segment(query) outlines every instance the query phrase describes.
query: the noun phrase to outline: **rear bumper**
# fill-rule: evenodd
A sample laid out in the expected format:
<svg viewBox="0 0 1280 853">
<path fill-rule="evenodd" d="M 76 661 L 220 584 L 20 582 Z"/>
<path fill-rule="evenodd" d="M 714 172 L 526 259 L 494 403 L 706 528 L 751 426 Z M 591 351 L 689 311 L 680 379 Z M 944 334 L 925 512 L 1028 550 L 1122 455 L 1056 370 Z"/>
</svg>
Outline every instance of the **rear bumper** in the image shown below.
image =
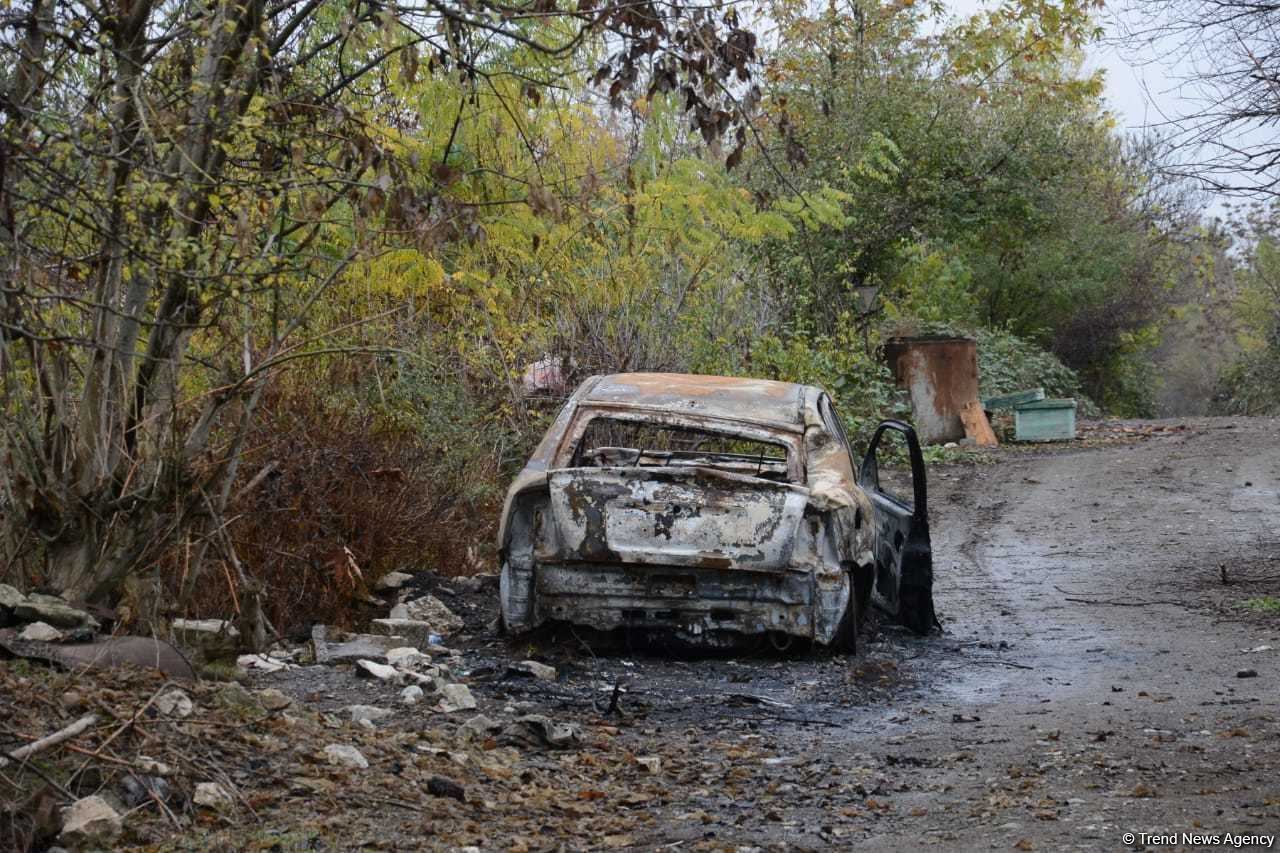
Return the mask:
<svg viewBox="0 0 1280 853">
<path fill-rule="evenodd" d="M 808 569 L 773 572 L 661 566 L 575 563 L 571 564 L 539 564 L 524 570 L 504 565 L 501 577 L 501 604 L 505 624 L 513 631 L 529 630 L 549 621 L 561 621 L 603 630 L 631 627 L 667 631 L 691 642 L 732 633 L 747 635 L 776 632 L 829 644 L 835 636 L 850 595 L 849 580 L 845 572 L 818 573 Z"/>
</svg>

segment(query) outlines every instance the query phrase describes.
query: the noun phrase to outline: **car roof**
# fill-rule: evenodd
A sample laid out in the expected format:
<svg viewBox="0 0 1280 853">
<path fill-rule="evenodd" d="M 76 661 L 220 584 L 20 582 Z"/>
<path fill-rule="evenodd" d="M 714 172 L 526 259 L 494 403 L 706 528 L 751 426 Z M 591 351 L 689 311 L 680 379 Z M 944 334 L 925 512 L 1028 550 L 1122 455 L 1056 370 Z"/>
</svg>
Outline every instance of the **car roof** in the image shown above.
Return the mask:
<svg viewBox="0 0 1280 853">
<path fill-rule="evenodd" d="M 762 379 L 671 373 L 622 373 L 592 378 L 585 383 L 578 398 L 581 403 L 632 408 L 656 409 L 714 418 L 783 425 L 803 430 L 805 398 L 810 392 L 817 393 L 811 386 Z"/>
</svg>

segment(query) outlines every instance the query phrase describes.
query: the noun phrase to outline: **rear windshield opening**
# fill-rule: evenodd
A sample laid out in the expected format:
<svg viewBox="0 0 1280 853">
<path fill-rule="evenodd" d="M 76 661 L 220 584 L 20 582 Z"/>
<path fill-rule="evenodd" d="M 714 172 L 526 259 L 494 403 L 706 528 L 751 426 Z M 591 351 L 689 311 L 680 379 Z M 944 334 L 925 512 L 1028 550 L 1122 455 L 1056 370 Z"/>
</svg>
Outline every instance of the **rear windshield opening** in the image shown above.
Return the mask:
<svg viewBox="0 0 1280 853">
<path fill-rule="evenodd" d="M 665 425 L 598 417 L 589 422 L 573 458 L 573 467 L 626 467 L 671 466 L 711 467 L 721 470 L 778 481 L 788 480 L 787 446 L 726 433 Z"/>
</svg>

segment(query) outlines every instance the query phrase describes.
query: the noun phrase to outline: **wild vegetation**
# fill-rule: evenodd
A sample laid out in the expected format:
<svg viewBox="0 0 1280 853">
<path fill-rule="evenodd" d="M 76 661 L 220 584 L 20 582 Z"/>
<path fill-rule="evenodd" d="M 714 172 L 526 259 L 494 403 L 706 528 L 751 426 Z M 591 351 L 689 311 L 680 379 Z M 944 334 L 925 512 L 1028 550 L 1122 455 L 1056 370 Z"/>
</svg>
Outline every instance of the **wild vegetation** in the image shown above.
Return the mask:
<svg viewBox="0 0 1280 853">
<path fill-rule="evenodd" d="M 1242 254 L 1200 222 L 1190 190 L 1162 170 L 1160 141 L 1122 139 L 1101 98 L 1101 80 L 1082 71 L 1081 49 L 1097 32 L 1089 3 L 1010 0 L 970 19 L 950 20 L 942 3 L 766 3 L 752 19 L 738 6 L 596 2 L 382 4 L 312 0 L 91 4 L 15 1 L 0 21 L 3 126 L 0 132 L 0 563 L 18 583 L 119 606 L 136 621 L 192 613 L 240 614 L 256 635 L 333 618 L 380 573 L 425 564 L 456 574 L 485 566 L 502 488 L 556 408 L 558 394 L 593 372 L 650 369 L 764 376 L 822 384 L 833 392 L 854 436 L 900 406 L 877 350 L 891 335 L 946 330 L 980 337 L 986 391 L 1041 385 L 1126 416 L 1155 413 L 1170 334 L 1210 326 L 1235 339 L 1224 407 L 1253 412 L 1277 407 L 1276 247 L 1270 222 L 1257 217 Z M 531 363 L 551 364 L 563 381 L 530 395 L 523 376 Z M 1207 394 L 1218 376 L 1185 381 Z"/>
</svg>

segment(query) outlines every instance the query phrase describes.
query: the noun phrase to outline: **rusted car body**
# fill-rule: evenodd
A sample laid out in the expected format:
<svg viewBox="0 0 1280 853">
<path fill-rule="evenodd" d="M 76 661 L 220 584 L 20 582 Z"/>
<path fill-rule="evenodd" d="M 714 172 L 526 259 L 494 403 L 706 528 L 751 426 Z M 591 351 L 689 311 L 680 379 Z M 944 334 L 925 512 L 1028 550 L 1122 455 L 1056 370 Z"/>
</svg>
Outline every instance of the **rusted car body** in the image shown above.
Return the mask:
<svg viewBox="0 0 1280 853">
<path fill-rule="evenodd" d="M 828 395 L 817 387 L 762 380 L 670 374 L 633 373 L 590 378 L 572 395 L 508 492 L 499 534 L 501 618 L 508 631 L 523 631 L 554 620 L 600 629 L 633 628 L 660 631 L 697 644 L 725 644 L 745 635 L 767 634 L 777 639 L 801 638 L 852 650 L 862 613 L 871 599 L 919 631 L 933 625 L 932 574 L 922 460 L 911 427 L 897 422 L 882 423 L 859 470 Z M 909 503 L 879 489 L 876 450 L 885 431 L 898 431 L 910 441 L 914 493 Z"/>
</svg>

